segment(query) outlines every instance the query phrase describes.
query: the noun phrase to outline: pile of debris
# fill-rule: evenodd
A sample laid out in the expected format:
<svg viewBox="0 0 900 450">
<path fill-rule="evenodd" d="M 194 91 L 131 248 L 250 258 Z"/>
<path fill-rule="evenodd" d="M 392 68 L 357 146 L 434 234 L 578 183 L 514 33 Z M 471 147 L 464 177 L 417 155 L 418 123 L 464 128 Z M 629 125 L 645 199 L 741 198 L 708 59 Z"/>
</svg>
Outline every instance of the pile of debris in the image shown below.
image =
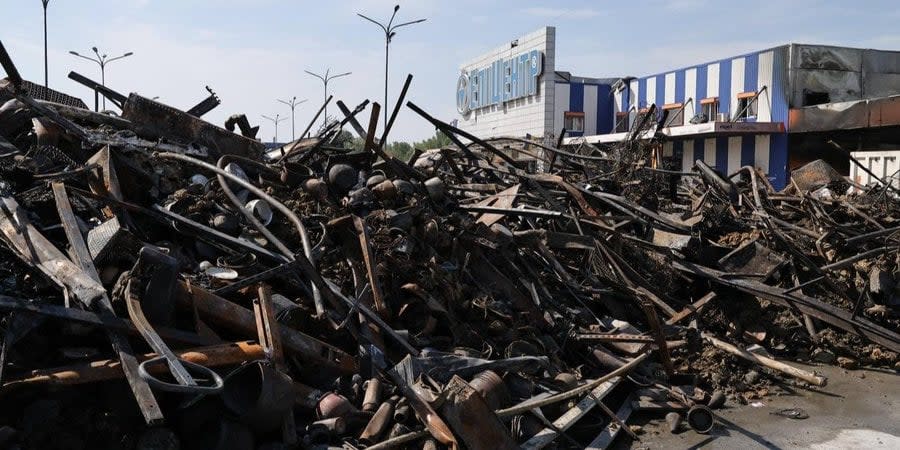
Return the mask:
<svg viewBox="0 0 900 450">
<path fill-rule="evenodd" d="M 900 204 L 889 186 L 854 186 L 820 161 L 795 172 L 790 188 L 777 192 L 758 169 L 746 166 L 727 178 L 698 160 L 692 173 L 666 169 L 659 141 L 636 139 L 655 124 L 646 119 L 623 145 L 612 148 L 567 148 L 511 138 L 481 139 L 431 117 L 412 102 L 406 106 L 452 139 L 454 146 L 422 152 L 403 162 L 382 151 L 403 103 L 409 78 L 384 130 L 376 137 L 380 105 L 366 102 L 352 110 L 337 102 L 345 117 L 312 136 L 266 152 L 244 116 L 229 120 L 244 136 L 202 121 L 199 110 L 184 112 L 132 93 L 127 97 L 98 85 L 99 93 L 121 104 L 121 117 L 35 97 L 0 44 L 0 59 L 8 77 L 0 82 L 0 305 L 3 315 L 0 373 L 0 448 L 326 448 L 606 448 L 620 432 L 639 438 L 626 423 L 633 410 L 667 412 L 673 428 L 708 432 L 715 424 L 714 408 L 771 393 L 784 380 L 812 387 L 825 385 L 823 376 L 779 361 L 791 359 L 897 369 L 900 242 Z M 367 143 L 360 153 L 331 144 L 342 128 L 352 128 Z M 511 158 L 507 146 L 533 159 Z M 367 128 L 355 118 L 368 109 Z"/>
</svg>

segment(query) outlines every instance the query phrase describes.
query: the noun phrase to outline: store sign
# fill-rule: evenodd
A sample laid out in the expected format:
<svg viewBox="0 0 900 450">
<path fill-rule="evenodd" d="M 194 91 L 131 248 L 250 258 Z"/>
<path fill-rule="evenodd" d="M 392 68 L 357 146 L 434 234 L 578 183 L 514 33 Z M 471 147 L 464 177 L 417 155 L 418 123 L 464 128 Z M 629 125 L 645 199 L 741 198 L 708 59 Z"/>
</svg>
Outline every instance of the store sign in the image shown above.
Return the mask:
<svg viewBox="0 0 900 450">
<path fill-rule="evenodd" d="M 464 115 L 474 110 L 538 94 L 538 80 L 543 70 L 543 53 L 537 50 L 532 50 L 506 59 L 497 60 L 485 67 L 477 68 L 461 73 L 457 83 L 456 99 L 458 112 Z"/>
</svg>

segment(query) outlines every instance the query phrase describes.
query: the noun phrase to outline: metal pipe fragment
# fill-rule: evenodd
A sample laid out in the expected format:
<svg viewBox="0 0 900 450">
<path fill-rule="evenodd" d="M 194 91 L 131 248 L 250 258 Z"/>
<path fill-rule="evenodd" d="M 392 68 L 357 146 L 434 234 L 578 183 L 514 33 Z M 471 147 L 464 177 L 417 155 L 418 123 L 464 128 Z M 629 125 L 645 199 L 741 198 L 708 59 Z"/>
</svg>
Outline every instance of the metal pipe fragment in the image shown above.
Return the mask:
<svg viewBox="0 0 900 450">
<path fill-rule="evenodd" d="M 716 347 L 747 360 L 776 370 L 807 382 L 813 385 L 821 387 L 827 385 L 827 378 L 789 365 L 770 358 L 752 353 L 728 343 L 720 340 L 708 334 L 702 336 L 709 342 Z"/>
</svg>

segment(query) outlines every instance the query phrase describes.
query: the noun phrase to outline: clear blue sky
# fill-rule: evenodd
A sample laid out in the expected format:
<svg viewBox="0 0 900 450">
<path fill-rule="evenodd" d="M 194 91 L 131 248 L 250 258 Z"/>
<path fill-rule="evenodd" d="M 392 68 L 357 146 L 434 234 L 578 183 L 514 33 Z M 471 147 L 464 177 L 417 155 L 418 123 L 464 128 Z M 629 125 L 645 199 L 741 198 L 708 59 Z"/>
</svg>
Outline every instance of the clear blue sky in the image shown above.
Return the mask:
<svg viewBox="0 0 900 450">
<path fill-rule="evenodd" d="M 310 98 L 297 112 L 297 127 L 302 130 L 322 100 L 322 85 L 302 70 L 354 72 L 329 86 L 348 106 L 369 98 L 382 103 L 384 43 L 381 30 L 357 17 L 355 12 L 386 19 L 396 1 L 373 0 L 337 1 L 238 0 L 50 0 L 49 13 L 50 86 L 91 101 L 91 91 L 65 78 L 71 69 L 100 80 L 98 66 L 67 54 L 70 49 L 87 54 L 95 44 L 111 56 L 133 50 L 134 56 L 108 65 L 107 85 L 124 93 L 135 92 L 186 109 L 205 97 L 204 85 L 213 87 L 224 102 L 206 118 L 220 125 L 229 114 L 242 112 L 261 127 L 260 137 L 270 141 L 275 129 L 260 114 L 290 116 L 289 108 L 275 101 L 279 98 Z M 415 76 L 408 98 L 438 117 L 451 121 L 455 114 L 454 91 L 460 63 L 544 25 L 557 26 L 557 69 L 584 76 L 603 77 L 647 74 L 790 42 L 817 43 L 900 50 L 900 8 L 897 1 L 826 1 L 808 0 L 735 2 L 710 0 L 630 1 L 560 1 L 420 0 L 402 1 L 398 19 L 403 21 L 426 17 L 428 22 L 401 29 L 391 45 L 391 105 L 407 72 Z M 0 0 L 4 18 L 0 36 L 24 76 L 39 83 L 43 79 L 42 12 L 40 0 Z M 393 130 L 394 139 L 419 140 L 434 134 L 431 126 L 404 107 Z M 280 124 L 280 141 L 291 134 L 289 120 Z"/>
</svg>

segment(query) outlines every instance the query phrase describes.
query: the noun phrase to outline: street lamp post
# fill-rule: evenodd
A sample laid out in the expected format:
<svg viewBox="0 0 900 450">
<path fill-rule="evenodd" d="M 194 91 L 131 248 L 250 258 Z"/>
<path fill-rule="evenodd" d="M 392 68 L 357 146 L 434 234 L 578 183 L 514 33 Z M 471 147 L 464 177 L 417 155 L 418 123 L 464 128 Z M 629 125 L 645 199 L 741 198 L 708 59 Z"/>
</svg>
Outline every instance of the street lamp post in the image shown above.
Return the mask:
<svg viewBox="0 0 900 450">
<path fill-rule="evenodd" d="M 274 137 L 273 142 L 277 143 L 278 141 L 277 137 L 278 129 L 278 124 L 282 121 L 286 120 L 286 118 L 280 118 L 280 114 L 276 114 L 274 118 L 271 117 L 266 115 L 262 115 L 262 117 L 268 120 L 272 121 L 275 129 L 275 133 Z"/>
<path fill-rule="evenodd" d="M 335 75 L 330 75 L 330 68 L 327 68 L 324 76 L 312 72 L 308 70 L 305 70 L 306 73 L 315 77 L 319 79 L 323 82 L 324 86 L 324 96 L 326 103 L 328 99 L 328 81 L 341 77 L 346 76 L 351 74 L 351 72 L 348 72 Z M 327 122 L 327 102 L 324 108 L 323 127 Z"/>
<path fill-rule="evenodd" d="M 48 80 L 48 56 L 47 33 L 47 7 L 50 0 L 41 0 L 43 7 L 44 31 L 44 55 L 45 77 L 45 87 L 49 89 Z"/>
<path fill-rule="evenodd" d="M 392 39 L 396 34 L 395 30 L 401 27 L 426 21 L 427 19 L 420 19 L 393 25 L 393 21 L 399 9 L 399 5 L 395 5 L 391 18 L 386 25 L 364 15 L 359 13 L 357 15 L 379 26 L 384 31 L 385 39 L 385 65 L 384 88 L 384 103 L 383 107 L 384 115 L 384 126 L 387 127 L 388 103 L 388 78 L 389 56 L 389 45 Z"/>
<path fill-rule="evenodd" d="M 106 65 L 114 61 L 133 55 L 133 52 L 128 52 L 116 57 L 108 58 L 106 53 L 101 55 L 96 46 L 91 48 L 97 57 L 96 59 L 82 55 L 74 51 L 69 51 L 70 54 L 97 63 L 101 69 L 101 85 L 105 87 L 105 69 Z M 103 101 L 103 109 L 106 110 L 105 95 Z"/>
<path fill-rule="evenodd" d="M 289 102 L 284 100 L 278 99 L 279 102 L 289 106 L 291 109 L 292 133 L 292 141 L 296 140 L 295 139 L 295 117 L 294 113 L 295 111 L 295 107 L 307 101 L 307 99 L 304 99 L 298 102 L 295 95 Z"/>
</svg>

